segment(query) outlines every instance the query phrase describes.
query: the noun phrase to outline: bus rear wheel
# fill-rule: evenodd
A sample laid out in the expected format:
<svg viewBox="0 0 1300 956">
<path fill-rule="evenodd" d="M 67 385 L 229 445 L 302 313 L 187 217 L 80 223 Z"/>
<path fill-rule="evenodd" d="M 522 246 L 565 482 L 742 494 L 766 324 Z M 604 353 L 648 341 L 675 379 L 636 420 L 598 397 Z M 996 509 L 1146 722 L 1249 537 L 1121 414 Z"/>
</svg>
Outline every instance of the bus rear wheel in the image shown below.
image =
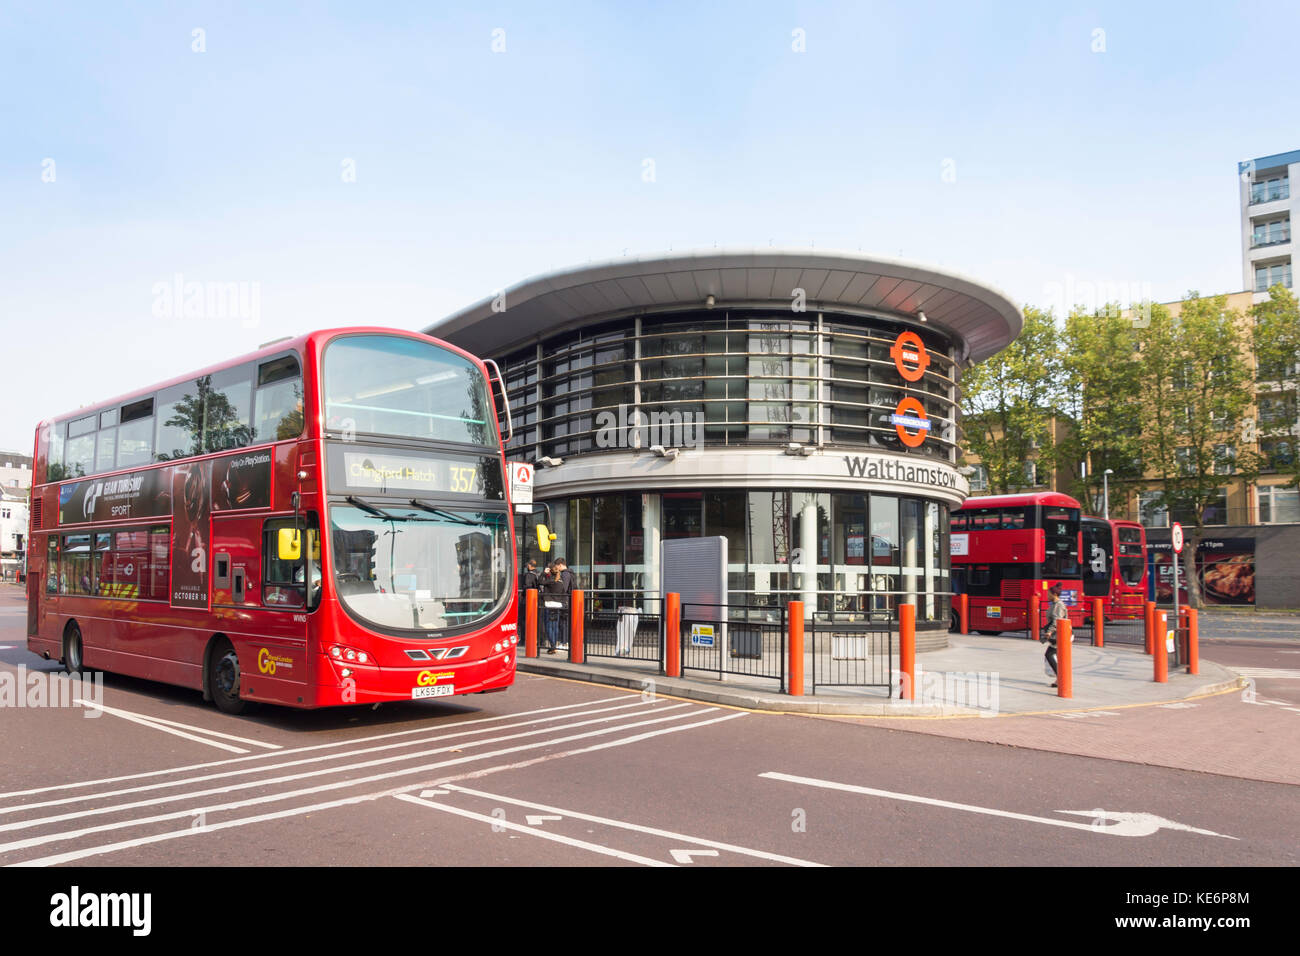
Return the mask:
<svg viewBox="0 0 1300 956">
<path fill-rule="evenodd" d="M 76 622 L 70 622 L 64 635 L 63 661 L 66 672 L 73 676 L 81 674 L 84 668 L 82 635 Z"/>
<path fill-rule="evenodd" d="M 207 691 L 219 710 L 225 713 L 235 715 L 242 713 L 246 707 L 246 702 L 239 697 L 241 679 L 238 655 L 229 641 L 223 639 L 215 643 L 212 649 L 208 668 Z"/>
</svg>

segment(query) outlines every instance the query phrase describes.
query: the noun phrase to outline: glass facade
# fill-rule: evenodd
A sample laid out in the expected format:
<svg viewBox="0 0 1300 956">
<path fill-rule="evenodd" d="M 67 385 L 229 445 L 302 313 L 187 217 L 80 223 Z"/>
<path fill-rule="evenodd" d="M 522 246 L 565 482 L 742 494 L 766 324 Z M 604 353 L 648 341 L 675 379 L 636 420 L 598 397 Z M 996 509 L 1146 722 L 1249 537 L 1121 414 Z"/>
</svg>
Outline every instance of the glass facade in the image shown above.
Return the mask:
<svg viewBox="0 0 1300 956">
<path fill-rule="evenodd" d="M 549 555 L 538 552 L 529 521 L 517 522 L 521 565 L 531 557 L 541 565 L 562 556 L 592 600 L 624 601 L 629 594 L 658 593 L 657 550 L 660 541 L 680 537 L 724 536 L 727 540 L 729 590 L 731 604 L 777 608 L 792 600 L 804 600 L 806 612 L 836 612 L 838 621 L 893 622 L 898 602 L 915 602 L 919 621 L 947 624 L 949 613 L 949 510 L 941 503 L 911 496 L 807 490 L 680 490 L 573 497 L 549 502 L 557 536 Z"/>
<path fill-rule="evenodd" d="M 629 430 L 621 427 L 632 416 L 699 427 L 650 444 L 684 443 L 708 447 L 798 444 L 894 450 L 955 463 L 959 441 L 957 372 L 950 344 L 942 333 L 882 317 L 750 308 L 667 313 L 629 318 L 556 335 L 500 359 L 517 431 L 509 453 L 530 460 L 595 452 L 627 446 Z M 918 381 L 903 381 L 891 352 L 904 329 L 918 334 L 926 349 L 925 369 Z M 905 397 L 918 401 L 931 425 L 921 447 L 905 448 L 892 420 Z"/>
</svg>

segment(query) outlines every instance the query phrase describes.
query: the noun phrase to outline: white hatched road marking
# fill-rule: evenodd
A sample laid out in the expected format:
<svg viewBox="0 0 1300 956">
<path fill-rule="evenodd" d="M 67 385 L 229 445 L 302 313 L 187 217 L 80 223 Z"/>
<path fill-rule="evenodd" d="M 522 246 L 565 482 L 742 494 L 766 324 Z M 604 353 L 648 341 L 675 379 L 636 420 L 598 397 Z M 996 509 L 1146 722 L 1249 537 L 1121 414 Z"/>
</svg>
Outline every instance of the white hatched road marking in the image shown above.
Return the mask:
<svg viewBox="0 0 1300 956">
<path fill-rule="evenodd" d="M 239 757 L 117 776 L 0 793 L 0 799 L 114 783 L 261 760 L 274 756 L 279 757 L 400 737 L 470 724 L 481 724 L 547 713 L 552 715 L 550 719 L 560 719 L 566 716 L 557 712 L 576 708 L 594 706 L 615 701 L 626 701 L 630 693 L 592 701 L 487 717 L 476 717 L 436 727 L 425 726 L 401 731 L 287 749 L 275 754 L 254 754 L 247 757 Z"/>
<path fill-rule="evenodd" d="M 1300 670 L 1294 669 L 1271 668 L 1263 667 L 1243 667 L 1235 666 L 1230 669 L 1245 677 L 1259 679 L 1286 679 L 1291 680 L 1300 679 Z"/>
<path fill-rule="evenodd" d="M 463 793 L 494 802 L 512 805 L 527 809 L 542 810 L 565 817 L 665 838 L 773 861 L 808 867 L 817 867 L 823 864 L 704 838 L 696 837 L 664 829 L 627 822 L 494 793 L 489 793 L 449 783 L 445 783 L 442 788 Z"/>
<path fill-rule="evenodd" d="M 693 862 L 692 857 L 699 856 L 718 857 L 720 853 L 716 850 L 704 850 L 672 849 L 670 852 L 675 861 L 680 864 L 689 864 Z"/>
<path fill-rule="evenodd" d="M 338 753 L 321 755 L 271 764 L 259 764 L 222 772 L 70 797 L 0 808 L 0 815 L 51 806 L 63 805 L 152 790 L 183 786 L 211 780 L 261 773 L 310 763 L 342 759 L 397 748 L 421 745 L 483 733 L 481 729 L 470 729 L 453 733 L 436 733 L 434 736 Z M 513 724 L 505 724 L 488 730 L 500 731 L 553 720 L 646 706 L 645 702 L 637 700 L 610 707 L 597 708 L 575 714 L 553 715 Z M 284 751 L 274 756 L 292 756 L 296 751 Z M 431 732 L 435 728 L 424 728 L 424 732 Z M 219 765 L 237 761 L 222 761 Z M 463 726 L 463 722 L 449 727 Z M 302 748 L 309 751 L 317 748 Z"/>
<path fill-rule="evenodd" d="M 304 779 L 417 759 L 456 750 L 452 745 L 425 751 L 386 757 L 264 779 L 249 781 L 201 790 L 72 812 L 0 825 L 0 832 L 23 829 L 50 823 L 124 811 L 144 807 L 262 787 Z M 483 746 L 551 732 L 551 727 L 521 733 L 459 743 L 461 748 Z M 678 719 L 689 715 L 684 713 L 665 718 L 605 728 L 576 736 L 581 737 L 618 731 L 627 727 Z M 565 730 L 589 724 L 619 720 L 624 714 L 577 722 L 558 729 Z M 692 705 L 683 703 L 655 709 L 660 712 L 684 708 Z M 568 737 L 552 741 L 544 741 L 531 746 L 540 746 L 578 738 Z M 392 775 L 416 771 L 399 771 Z M 483 759 L 479 756 L 464 759 Z M 0 845 L 1 852 L 8 845 Z"/>
<path fill-rule="evenodd" d="M 12 866 L 49 866 L 175 839 L 181 839 L 260 822 L 290 817 L 397 795 L 413 788 L 408 784 L 377 792 L 206 825 L 198 829 L 189 827 L 116 843 L 84 848 L 44 857 L 8 864 Z M 419 786 L 438 787 L 455 780 L 476 779 L 495 773 L 537 763 L 634 743 L 648 738 L 684 731 L 746 716 L 743 712 L 638 734 L 625 738 L 523 761 L 479 769 L 447 778 L 427 781 Z M 358 780 L 325 785 L 291 794 L 284 794 L 168 815 L 157 819 L 192 818 L 200 812 L 227 810 L 269 801 L 392 777 L 397 774 L 389 773 Z M 546 744 L 531 744 L 473 758 L 465 758 L 433 765 L 439 767 L 463 763 L 471 760 L 538 747 Z M 82 835 L 78 833 L 67 833 L 57 838 L 64 839 Z M 139 825 L 152 820 L 137 820 L 125 825 Z M 421 772 L 430 768 L 420 767 L 409 772 Z M 18 847 L 0 847 L 1 852 Z M 699 713 L 708 713 L 716 709 L 709 708 Z M 577 736 L 587 737 L 590 733 Z"/>
<path fill-rule="evenodd" d="M 1150 813 L 1064 810 L 1055 812 L 1093 817 L 1097 819 L 1116 821 L 1112 826 L 1078 823 L 921 796 L 774 772 L 764 772 L 759 777 L 814 787 L 878 797 L 1061 827 L 1119 836 L 1146 836 L 1163 829 L 1174 829 L 1236 840 L 1237 838 L 1167 820 Z"/>
<path fill-rule="evenodd" d="M 95 708 L 106 713 L 154 725 L 163 725 L 156 728 L 175 733 L 167 728 L 177 728 L 221 739 L 234 741 L 270 750 L 278 750 L 283 749 L 280 745 L 241 737 L 154 716 L 136 713 L 78 698 L 73 702 L 83 706 Z M 206 744 L 212 741 L 200 740 Z M 183 733 L 179 736 L 190 737 Z M 246 749 L 238 751 L 247 753 Z"/>
<path fill-rule="evenodd" d="M 573 838 L 471 811 L 422 799 L 410 794 L 403 793 L 395 795 L 397 799 L 436 810 L 487 823 L 498 829 L 507 829 L 627 861 L 655 867 L 672 867 L 674 864 L 589 842 Z"/>
</svg>

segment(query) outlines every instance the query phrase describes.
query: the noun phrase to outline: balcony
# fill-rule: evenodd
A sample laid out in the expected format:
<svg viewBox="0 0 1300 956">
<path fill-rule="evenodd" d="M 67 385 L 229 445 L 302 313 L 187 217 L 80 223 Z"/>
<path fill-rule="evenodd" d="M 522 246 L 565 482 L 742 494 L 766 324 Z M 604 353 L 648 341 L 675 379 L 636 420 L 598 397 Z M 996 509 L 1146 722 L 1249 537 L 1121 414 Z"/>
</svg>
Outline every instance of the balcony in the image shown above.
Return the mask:
<svg viewBox="0 0 1300 956">
<path fill-rule="evenodd" d="M 1251 249 L 1274 246 L 1291 242 L 1289 230 L 1281 233 L 1263 234 L 1256 233 L 1252 238 Z"/>
<path fill-rule="evenodd" d="M 1250 205 L 1255 205 L 1289 198 L 1289 180 L 1251 184 Z"/>
</svg>

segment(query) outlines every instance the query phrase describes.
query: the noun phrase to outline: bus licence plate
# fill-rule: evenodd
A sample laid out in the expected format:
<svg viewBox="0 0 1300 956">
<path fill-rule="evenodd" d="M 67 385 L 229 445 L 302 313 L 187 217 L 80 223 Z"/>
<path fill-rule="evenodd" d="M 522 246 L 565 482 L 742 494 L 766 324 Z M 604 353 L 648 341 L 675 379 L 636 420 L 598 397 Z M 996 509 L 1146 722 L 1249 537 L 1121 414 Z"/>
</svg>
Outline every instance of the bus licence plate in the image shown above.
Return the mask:
<svg viewBox="0 0 1300 956">
<path fill-rule="evenodd" d="M 454 685 L 433 685 L 435 686 L 419 687 L 413 688 L 411 694 L 412 699 L 422 699 L 446 696 L 452 696 L 454 693 Z"/>
</svg>

